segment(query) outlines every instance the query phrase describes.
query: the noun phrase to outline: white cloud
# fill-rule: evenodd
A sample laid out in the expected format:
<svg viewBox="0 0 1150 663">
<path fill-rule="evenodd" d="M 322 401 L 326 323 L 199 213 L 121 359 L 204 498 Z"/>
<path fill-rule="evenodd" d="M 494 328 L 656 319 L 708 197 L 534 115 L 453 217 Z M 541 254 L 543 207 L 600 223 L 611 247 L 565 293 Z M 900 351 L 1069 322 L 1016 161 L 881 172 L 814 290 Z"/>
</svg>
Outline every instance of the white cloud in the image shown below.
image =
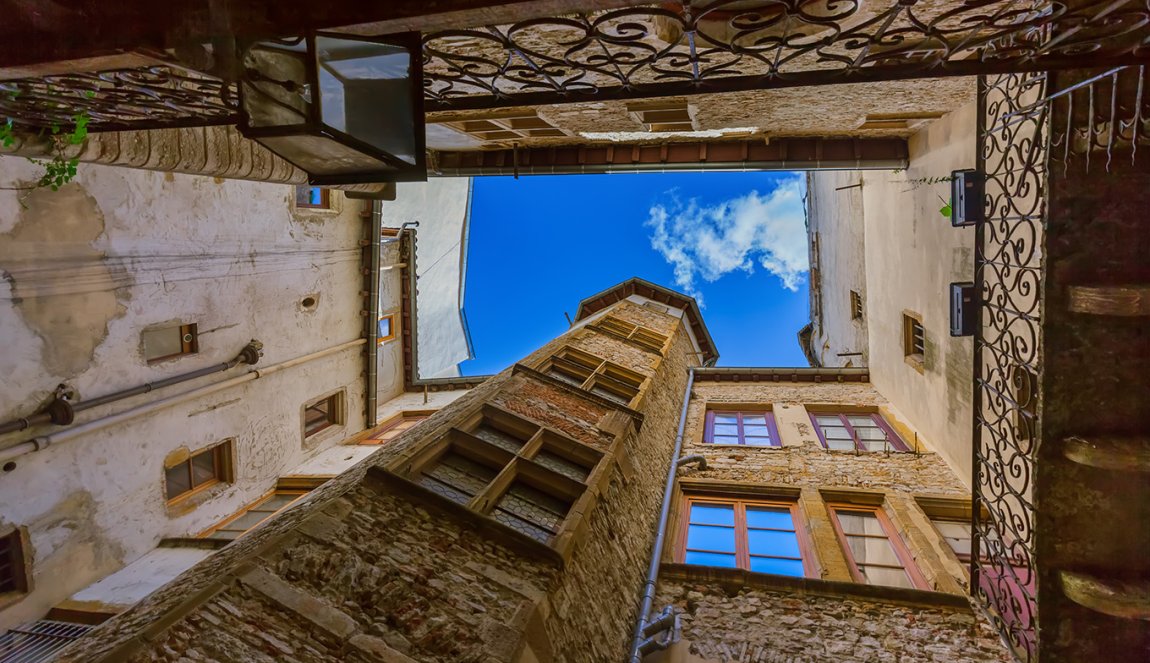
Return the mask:
<svg viewBox="0 0 1150 663">
<path fill-rule="evenodd" d="M 652 230 L 651 245 L 673 266 L 676 284 L 703 304 L 697 281 L 714 282 L 724 275 L 736 271 L 753 273 L 756 263 L 779 278 L 785 288 L 796 292 L 809 268 L 803 197 L 806 184 L 800 175 L 779 180 L 777 188 L 762 196 L 756 191 L 708 207 L 700 207 L 694 198 L 683 204 L 674 191 L 669 192 L 670 201 L 653 205 L 645 225 Z"/>
</svg>

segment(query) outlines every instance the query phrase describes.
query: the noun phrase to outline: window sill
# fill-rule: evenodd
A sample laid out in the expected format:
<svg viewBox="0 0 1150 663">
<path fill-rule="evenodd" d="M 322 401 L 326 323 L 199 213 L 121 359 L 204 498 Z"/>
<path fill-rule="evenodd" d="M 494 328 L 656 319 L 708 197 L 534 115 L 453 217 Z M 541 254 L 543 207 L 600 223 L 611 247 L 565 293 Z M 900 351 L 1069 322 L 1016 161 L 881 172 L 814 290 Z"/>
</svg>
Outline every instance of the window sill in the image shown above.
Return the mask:
<svg viewBox="0 0 1150 663">
<path fill-rule="evenodd" d="M 753 445 L 731 444 L 717 444 L 704 441 L 700 443 L 704 448 L 723 449 L 739 449 L 746 450 L 750 449 L 757 450 L 780 450 L 784 448 L 784 445 Z"/>
<path fill-rule="evenodd" d="M 759 573 L 738 569 L 690 565 L 675 563 L 663 563 L 660 568 L 660 580 L 674 580 L 695 583 L 714 582 L 733 592 L 746 588 L 755 588 L 804 595 L 859 600 L 869 600 L 875 602 L 917 607 L 948 608 L 972 613 L 971 605 L 964 595 L 917 589 L 912 589 L 808 578 L 800 578 Z"/>
<path fill-rule="evenodd" d="M 922 355 L 915 355 L 904 355 L 904 362 L 916 370 L 920 374 L 924 373 L 924 359 Z"/>
</svg>

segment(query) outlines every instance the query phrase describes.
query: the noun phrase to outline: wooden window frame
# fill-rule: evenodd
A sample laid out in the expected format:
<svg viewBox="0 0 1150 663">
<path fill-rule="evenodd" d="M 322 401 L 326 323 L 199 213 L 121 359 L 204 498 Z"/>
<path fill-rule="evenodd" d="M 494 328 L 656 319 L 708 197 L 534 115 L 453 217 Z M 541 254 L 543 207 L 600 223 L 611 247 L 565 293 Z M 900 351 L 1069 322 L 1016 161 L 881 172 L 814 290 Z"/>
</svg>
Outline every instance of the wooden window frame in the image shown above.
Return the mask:
<svg viewBox="0 0 1150 663">
<path fill-rule="evenodd" d="M 8 552 L 6 560 L 1 560 L 8 568 L 8 578 L 6 582 L 12 586 L 8 589 L 0 589 L 0 608 L 25 596 L 31 589 L 31 569 L 26 556 L 28 547 L 27 531 L 23 528 L 17 527 L 0 537 L 0 539 L 7 542 Z"/>
<path fill-rule="evenodd" d="M 344 392 L 341 390 L 313 400 L 304 405 L 302 411 L 302 427 L 304 440 L 309 440 L 322 432 L 334 427 L 342 425 L 344 421 Z M 325 420 L 323 424 L 309 430 L 307 418 L 307 411 L 324 402 L 329 402 Z"/>
<path fill-rule="evenodd" d="M 587 375 L 582 383 L 574 386 L 591 394 L 597 386 L 609 391 L 617 390 L 634 391 L 629 400 L 616 400 L 600 394 L 594 395 L 632 409 L 643 395 L 649 379 L 636 372 L 600 358 L 585 351 L 570 347 L 566 347 L 561 349 L 542 363 L 537 370 L 548 375 L 557 366 L 561 366 L 561 372 L 574 373 L 576 378 L 582 378 L 581 372 Z M 615 394 L 622 398 L 624 394 Z"/>
<path fill-rule="evenodd" d="M 386 336 L 377 336 L 377 344 L 381 344 L 395 339 L 397 334 L 395 316 L 394 312 L 393 314 L 380 315 L 377 321 L 377 334 L 379 323 L 386 319 L 389 320 L 389 326 L 390 334 Z"/>
<path fill-rule="evenodd" d="M 614 465 L 612 452 L 605 452 L 572 439 L 547 427 L 492 405 L 484 404 L 473 414 L 435 441 L 414 454 L 396 459 L 387 469 L 406 478 L 440 503 L 449 502 L 457 508 L 461 507 L 535 542 L 558 550 L 561 555 L 570 554 L 574 540 L 576 525 L 587 514 L 602 491 Z M 544 542 L 495 519 L 494 513 L 511 487 L 521 482 L 534 489 L 571 504 L 554 535 Z M 464 503 L 419 483 L 423 475 L 437 466 L 447 454 L 458 454 L 493 471 L 493 478 Z M 581 482 L 535 461 L 541 450 L 559 456 L 586 469 L 587 475 Z M 474 434 L 482 426 L 491 426 L 523 441 L 523 445 L 514 452 Z"/>
<path fill-rule="evenodd" d="M 754 448 L 778 448 L 783 447 L 772 408 L 767 408 L 762 410 L 741 408 L 737 409 L 716 408 L 706 410 L 703 443 L 721 446 L 746 446 Z M 765 415 L 767 425 L 769 432 L 771 444 L 765 445 L 750 445 L 746 443 L 743 421 L 743 415 Z M 737 445 L 729 445 L 725 443 L 714 443 L 714 421 L 716 413 L 733 414 L 737 415 L 738 435 Z"/>
<path fill-rule="evenodd" d="M 539 116 L 536 110 L 520 108 L 499 110 L 463 117 L 439 120 L 432 123 L 443 125 L 485 143 L 503 143 L 542 138 L 553 138 L 569 136 L 569 132 Z M 482 123 L 489 124 L 490 128 L 481 128 L 474 126 Z"/>
<path fill-rule="evenodd" d="M 156 364 L 187 355 L 198 353 L 198 334 L 196 322 L 182 325 L 167 327 L 158 327 L 144 330 L 141 334 L 174 330 L 179 336 L 181 347 L 180 351 L 166 355 L 154 357 L 147 356 L 147 341 L 142 339 L 145 356 L 145 360 L 148 365 Z"/>
<path fill-rule="evenodd" d="M 196 538 L 208 538 L 213 534 L 246 514 L 257 507 L 269 501 L 277 495 L 295 495 L 295 498 L 278 509 L 270 513 L 229 541 L 238 540 L 257 527 L 278 515 L 297 503 L 311 491 L 307 490 L 276 488 L 264 494 L 256 500 L 243 506 L 236 512 L 200 533 Z"/>
<path fill-rule="evenodd" d="M 405 411 L 397 414 L 390 418 L 368 436 L 363 439 L 358 441 L 357 444 L 364 445 L 378 445 L 390 442 L 390 438 L 385 440 L 378 437 L 387 433 L 404 423 L 414 420 L 412 427 L 434 414 L 435 410 L 421 410 L 417 411 Z"/>
<path fill-rule="evenodd" d="M 925 362 L 925 327 L 919 314 L 908 311 L 904 311 L 902 315 L 902 342 L 905 361 L 921 372 Z"/>
<path fill-rule="evenodd" d="M 234 444 L 231 438 L 189 454 L 187 458 L 179 462 L 164 468 L 164 492 L 167 504 L 176 504 L 215 486 L 233 481 L 233 470 Z M 181 465 L 187 465 L 190 489 L 171 497 L 168 487 L 167 473 Z M 192 460 L 206 454 L 212 454 L 213 468 L 213 477 L 198 485 L 194 483 L 194 475 L 192 471 Z"/>
<path fill-rule="evenodd" d="M 649 328 L 610 315 L 606 315 L 590 325 L 591 328 L 626 341 L 645 350 L 661 354 L 665 352 L 670 337 Z"/>
<path fill-rule="evenodd" d="M 688 494 L 683 496 L 683 508 L 680 517 L 680 530 L 674 556 L 675 562 L 686 564 L 687 545 L 689 534 L 691 508 L 694 503 L 729 505 L 734 507 L 734 524 L 736 544 L 736 568 L 753 573 L 761 573 L 750 571 L 750 557 L 748 528 L 746 518 L 746 506 L 758 506 L 772 508 L 786 508 L 790 513 L 795 534 L 799 548 L 804 578 L 818 578 L 813 545 L 806 533 L 797 500 L 781 498 L 772 499 L 767 497 L 751 499 Z M 698 552 L 718 552 L 716 551 L 698 550 Z M 794 559 L 792 558 L 770 557 L 777 559 Z M 731 554 L 728 552 L 719 552 L 719 554 Z"/>
<path fill-rule="evenodd" d="M 840 511 L 865 513 L 874 515 L 902 565 L 902 570 L 906 573 L 915 589 L 933 590 L 918 567 L 909 549 L 884 511 L 880 506 L 839 503 L 828 503 L 827 506 L 836 535 L 854 581 L 861 584 L 870 584 L 859 569 L 851 551 L 847 537 L 840 523 L 838 515 Z M 869 564 L 869 566 L 883 566 L 883 568 L 895 568 L 876 564 Z M 885 587 L 889 585 L 874 585 Z"/>
<path fill-rule="evenodd" d="M 862 298 L 861 294 L 857 291 L 851 289 L 850 292 L 851 320 L 859 320 L 863 319 L 864 313 Z"/>
<path fill-rule="evenodd" d="M 812 410 L 808 409 L 808 415 L 823 448 L 829 451 L 831 450 L 816 418 L 818 416 L 837 416 L 850 435 L 854 444 L 856 453 L 878 453 L 865 448 L 847 417 L 854 416 L 871 418 L 886 434 L 891 448 L 887 451 L 901 453 L 906 453 L 910 451 L 904 440 L 899 436 L 879 412 L 833 411 Z"/>
<path fill-rule="evenodd" d="M 698 130 L 698 124 L 690 103 L 686 100 L 646 100 L 627 104 L 627 110 L 633 120 L 643 126 L 644 130 L 651 133 L 690 132 Z M 669 114 L 681 114 L 686 117 L 670 117 Z"/>
<path fill-rule="evenodd" d="M 296 189 L 295 204 L 298 209 L 313 210 L 332 210 L 331 199 L 331 189 L 324 187 L 317 187 L 309 185 L 297 185 Z M 299 191 L 303 189 L 319 189 L 321 193 L 321 202 L 317 204 L 309 202 L 300 202 Z"/>
</svg>

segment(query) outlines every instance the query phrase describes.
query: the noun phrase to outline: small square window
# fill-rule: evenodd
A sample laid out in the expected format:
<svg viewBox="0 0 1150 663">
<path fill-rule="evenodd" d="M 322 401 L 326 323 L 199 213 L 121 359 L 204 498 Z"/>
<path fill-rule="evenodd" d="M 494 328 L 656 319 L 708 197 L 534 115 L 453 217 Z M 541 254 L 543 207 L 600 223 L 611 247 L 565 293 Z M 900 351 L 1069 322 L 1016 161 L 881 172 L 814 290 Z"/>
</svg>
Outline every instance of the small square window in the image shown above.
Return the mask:
<svg viewBox="0 0 1150 663">
<path fill-rule="evenodd" d="M 379 318 L 377 325 L 377 343 L 381 344 L 387 341 L 393 340 L 395 336 L 394 314 L 389 314 Z"/>
<path fill-rule="evenodd" d="M 7 594 L 24 593 L 28 591 L 28 579 L 25 567 L 24 552 L 24 545 L 20 529 L 16 529 L 0 538 L 0 598 Z"/>
<path fill-rule="evenodd" d="M 198 352 L 197 324 L 184 325 L 146 330 L 141 334 L 147 363 L 151 364 Z"/>
<path fill-rule="evenodd" d="M 232 445 L 230 440 L 192 454 L 185 460 L 165 470 L 165 484 L 167 500 L 173 501 L 212 485 L 231 480 L 230 473 Z"/>
<path fill-rule="evenodd" d="M 330 209 L 330 190 L 325 188 L 303 185 L 296 186 L 296 208 L 315 209 Z"/>
<path fill-rule="evenodd" d="M 907 313 L 903 313 L 903 343 L 904 355 L 915 363 L 922 364 L 925 352 L 925 332 L 921 317 Z"/>
<path fill-rule="evenodd" d="M 334 394 L 309 404 L 304 408 L 304 438 L 310 437 L 332 426 L 339 425 L 342 421 L 341 394 Z"/>
<path fill-rule="evenodd" d="M 306 495 L 307 491 L 287 490 L 276 490 L 276 491 L 221 522 L 199 536 L 199 537 L 232 541 L 242 536 L 265 521 L 270 519 L 297 502 Z"/>
<path fill-rule="evenodd" d="M 628 104 L 627 109 L 633 119 L 642 125 L 647 132 L 689 132 L 697 129 L 692 110 L 686 101 L 655 100 L 638 102 Z"/>
<path fill-rule="evenodd" d="M 360 441 L 359 444 L 370 445 L 382 444 L 394 439 L 404 432 L 430 416 L 430 412 L 405 412 L 389 420 L 379 429 L 367 438 Z"/>
<path fill-rule="evenodd" d="M 861 295 L 856 291 L 851 290 L 850 293 L 851 319 L 854 320 L 860 320 L 863 316 L 863 303 Z"/>
</svg>

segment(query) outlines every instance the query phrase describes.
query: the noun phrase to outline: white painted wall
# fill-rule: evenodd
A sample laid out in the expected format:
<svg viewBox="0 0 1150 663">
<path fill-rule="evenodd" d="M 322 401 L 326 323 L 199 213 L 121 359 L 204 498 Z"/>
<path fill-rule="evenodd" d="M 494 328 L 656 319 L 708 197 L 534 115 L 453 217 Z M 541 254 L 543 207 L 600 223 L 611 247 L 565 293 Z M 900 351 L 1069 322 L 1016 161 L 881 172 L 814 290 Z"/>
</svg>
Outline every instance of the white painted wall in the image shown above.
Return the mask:
<svg viewBox="0 0 1150 663">
<path fill-rule="evenodd" d="M 935 121 L 910 139 L 910 166 L 899 174 L 872 171 L 865 173 L 863 190 L 866 227 L 867 304 L 871 377 L 874 385 L 898 407 L 969 488 L 972 477 L 971 436 L 973 361 L 973 338 L 949 336 L 949 283 L 973 280 L 974 227 L 955 228 L 938 211 L 949 197 L 949 183 L 916 185 L 914 180 L 949 176 L 953 170 L 976 167 L 976 106 L 972 102 Z M 921 314 L 925 333 L 925 356 L 922 374 L 904 361 L 902 338 L 902 316 L 905 309 Z"/>
<path fill-rule="evenodd" d="M 74 594 L 70 600 L 76 604 L 91 604 L 92 608 L 117 609 L 122 610 L 132 606 L 185 571 L 212 554 L 213 550 L 197 548 L 157 548 L 118 571 Z M 75 606 L 82 609 L 81 605 Z"/>
<path fill-rule="evenodd" d="M 433 178 L 424 183 L 402 183 L 398 185 L 397 200 L 383 203 L 383 225 L 389 227 L 399 227 L 406 222 L 419 222 L 416 231 L 417 315 L 417 349 L 419 377 L 424 379 L 459 376 L 458 363 L 470 358 L 460 309 L 464 298 L 463 277 L 471 186 L 471 178 Z"/>
<path fill-rule="evenodd" d="M 87 398 L 226 361 L 254 337 L 264 342 L 264 367 L 355 340 L 362 336 L 359 203 L 334 195 L 338 211 L 293 213 L 293 187 L 83 165 L 76 181 L 57 192 L 36 191 L 21 204 L 17 192 L 0 191 L 0 336 L 4 347 L 0 357 L 0 420 L 32 414 L 62 381 Z M 0 629 L 37 617 L 64 598 L 151 552 L 161 538 L 195 535 L 270 490 L 278 477 L 363 428 L 363 347 L 359 346 L 23 456 L 13 471 L 0 474 L 0 528 L 27 527 L 31 539 L 34 591 L 22 601 L 0 611 Z M 210 491 L 195 508 L 169 510 L 164 496 L 164 459 L 182 446 L 193 451 L 228 438 L 235 439 L 235 481 Z M 155 365 L 145 364 L 139 334 L 145 326 L 165 322 L 199 324 L 199 353 Z M 345 423 L 321 433 L 305 447 L 302 436 L 302 405 L 320 396 L 345 389 Z M 245 373 L 240 367 L 82 413 L 80 423 Z M 0 157 L 0 187 L 34 179 L 37 170 L 21 159 Z M 0 437 L 0 448 L 60 427 L 48 426 Z M 384 303 L 398 310 L 398 288 L 389 288 Z M 299 303 L 307 295 L 319 296 L 315 310 L 304 310 Z M 394 372 L 394 356 L 388 353 L 388 374 Z"/>
<path fill-rule="evenodd" d="M 868 362 L 868 347 L 865 304 L 867 297 L 865 258 L 864 212 L 863 189 L 857 186 L 863 177 L 861 171 L 819 171 L 808 174 L 808 227 L 811 240 L 812 304 L 812 342 L 814 352 L 823 367 L 866 366 Z M 864 300 L 864 317 L 860 320 L 851 318 L 850 290 L 858 292 Z M 859 352 L 862 356 L 838 356 L 842 354 Z"/>
</svg>

